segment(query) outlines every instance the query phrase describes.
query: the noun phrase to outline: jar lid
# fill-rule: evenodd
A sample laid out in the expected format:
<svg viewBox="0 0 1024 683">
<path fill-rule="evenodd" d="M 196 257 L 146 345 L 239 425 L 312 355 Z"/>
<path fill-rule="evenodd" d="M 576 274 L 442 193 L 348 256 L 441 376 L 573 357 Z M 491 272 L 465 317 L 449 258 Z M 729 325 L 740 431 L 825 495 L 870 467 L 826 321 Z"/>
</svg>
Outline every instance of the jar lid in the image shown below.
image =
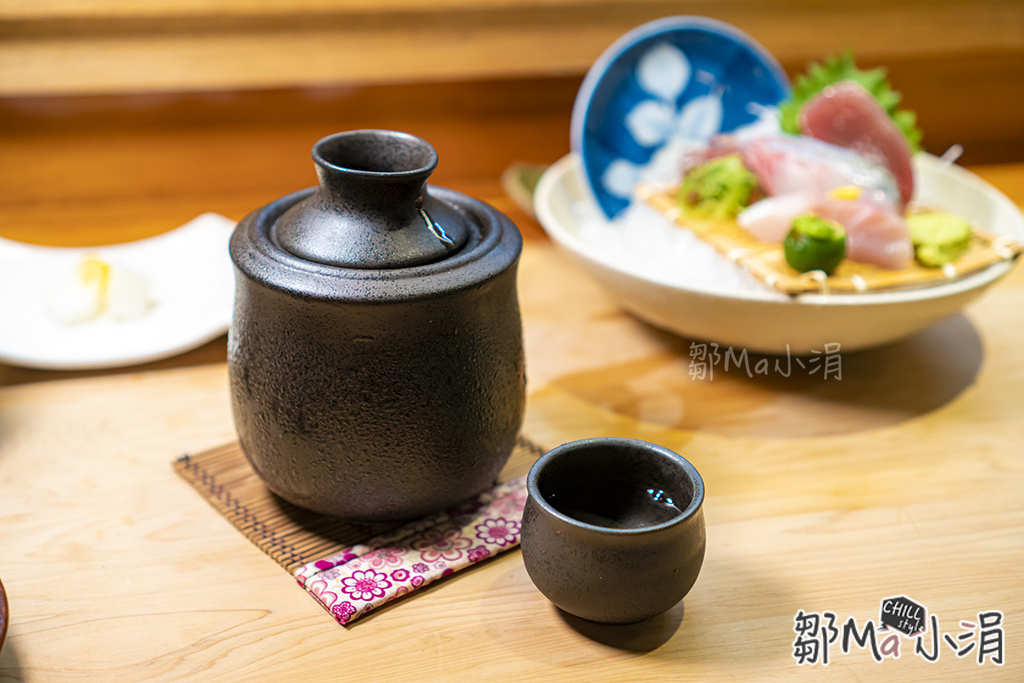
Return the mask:
<svg viewBox="0 0 1024 683">
<path fill-rule="evenodd" d="M 301 259 L 332 266 L 366 269 L 404 268 L 439 261 L 459 250 L 465 243 L 468 235 L 467 218 L 455 208 L 428 193 L 426 181 L 437 165 L 437 154 L 432 146 L 420 138 L 404 133 L 382 130 L 356 130 L 324 137 L 314 145 L 312 155 L 319 183 L 316 192 L 281 215 L 273 227 L 274 238 L 281 248 Z"/>
</svg>

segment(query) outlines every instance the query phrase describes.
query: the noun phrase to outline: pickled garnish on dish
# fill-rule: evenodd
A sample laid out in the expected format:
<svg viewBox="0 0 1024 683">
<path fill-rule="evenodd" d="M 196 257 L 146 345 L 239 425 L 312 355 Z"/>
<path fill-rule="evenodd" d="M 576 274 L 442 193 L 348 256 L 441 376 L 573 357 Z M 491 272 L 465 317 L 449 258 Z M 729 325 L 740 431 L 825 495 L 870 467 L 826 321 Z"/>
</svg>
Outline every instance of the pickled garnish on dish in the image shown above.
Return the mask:
<svg viewBox="0 0 1024 683">
<path fill-rule="evenodd" d="M 722 220 L 735 218 L 738 213 L 748 205 L 758 190 L 758 177 L 744 167 L 738 154 L 730 154 L 712 159 L 690 170 L 685 176 L 678 192 L 679 203 L 682 209 L 691 215 Z"/>
<path fill-rule="evenodd" d="M 965 219 L 950 213 L 940 212 L 921 212 L 908 216 L 907 222 L 915 252 L 915 259 L 923 266 L 937 268 L 953 262 L 969 249 L 972 238 L 972 225 Z"/>
<path fill-rule="evenodd" d="M 106 316 L 119 321 L 130 320 L 144 316 L 155 304 L 150 292 L 149 281 L 143 274 L 125 265 L 111 263 L 96 254 L 85 254 L 75 265 L 73 269 L 57 275 L 46 290 L 45 297 L 47 311 L 56 322 L 65 325 L 77 325 L 90 322 Z"/>
</svg>

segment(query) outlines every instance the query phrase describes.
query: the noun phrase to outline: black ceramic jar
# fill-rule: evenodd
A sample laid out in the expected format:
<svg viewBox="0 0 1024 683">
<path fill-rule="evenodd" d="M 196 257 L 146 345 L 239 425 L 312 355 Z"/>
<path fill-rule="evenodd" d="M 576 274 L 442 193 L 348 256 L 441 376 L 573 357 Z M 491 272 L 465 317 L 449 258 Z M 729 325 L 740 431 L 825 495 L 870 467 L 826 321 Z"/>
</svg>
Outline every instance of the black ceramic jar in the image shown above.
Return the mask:
<svg viewBox="0 0 1024 683">
<path fill-rule="evenodd" d="M 286 196 L 249 214 L 237 226 L 229 246 L 236 269 L 236 303 L 227 347 L 233 413 L 240 444 L 253 469 L 272 491 L 298 506 L 352 520 L 402 520 L 436 511 L 491 487 L 512 450 L 522 422 L 525 399 L 524 353 L 515 277 L 523 240 L 510 220 L 489 205 L 453 191 L 425 185 L 438 160 L 432 146 L 417 137 L 390 131 L 367 130 L 342 133 L 319 140 L 312 150 L 319 186 Z"/>
</svg>

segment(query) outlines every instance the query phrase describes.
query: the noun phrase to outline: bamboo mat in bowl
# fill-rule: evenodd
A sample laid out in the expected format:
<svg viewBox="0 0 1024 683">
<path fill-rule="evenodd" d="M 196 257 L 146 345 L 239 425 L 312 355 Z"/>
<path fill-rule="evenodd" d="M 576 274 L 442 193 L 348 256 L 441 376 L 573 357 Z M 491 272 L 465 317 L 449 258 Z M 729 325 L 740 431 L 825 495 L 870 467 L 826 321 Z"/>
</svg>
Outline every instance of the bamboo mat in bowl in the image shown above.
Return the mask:
<svg viewBox="0 0 1024 683">
<path fill-rule="evenodd" d="M 893 270 L 845 259 L 830 277 L 819 271 L 798 273 L 786 263 L 782 245 L 761 242 L 734 221 L 703 220 L 683 215 L 677 203 L 678 188 L 642 184 L 637 187 L 637 196 L 678 226 L 689 230 L 709 244 L 718 252 L 752 274 L 769 287 L 789 295 L 812 293 L 852 294 L 922 288 L 955 281 L 981 271 L 997 263 L 1018 258 L 1024 249 L 1024 243 L 974 227 L 971 244 L 968 250 L 953 262 L 941 268 L 927 268 L 915 262 L 905 268 Z"/>
</svg>

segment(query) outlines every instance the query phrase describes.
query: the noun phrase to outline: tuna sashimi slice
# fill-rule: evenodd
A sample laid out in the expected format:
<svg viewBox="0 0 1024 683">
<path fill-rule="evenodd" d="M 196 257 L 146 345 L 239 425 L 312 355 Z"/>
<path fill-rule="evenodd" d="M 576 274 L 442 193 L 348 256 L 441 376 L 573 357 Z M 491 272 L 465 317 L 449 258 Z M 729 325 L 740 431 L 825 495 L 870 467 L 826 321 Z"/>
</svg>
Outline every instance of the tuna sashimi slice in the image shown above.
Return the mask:
<svg viewBox="0 0 1024 683">
<path fill-rule="evenodd" d="M 850 149 L 883 166 L 891 172 L 895 179 L 904 205 L 909 202 L 913 194 L 914 182 L 911 160 L 912 153 L 906 138 L 882 107 L 861 85 L 852 81 L 845 81 L 824 89 L 821 93 L 805 104 L 800 113 L 799 124 L 804 135 Z"/>
</svg>

